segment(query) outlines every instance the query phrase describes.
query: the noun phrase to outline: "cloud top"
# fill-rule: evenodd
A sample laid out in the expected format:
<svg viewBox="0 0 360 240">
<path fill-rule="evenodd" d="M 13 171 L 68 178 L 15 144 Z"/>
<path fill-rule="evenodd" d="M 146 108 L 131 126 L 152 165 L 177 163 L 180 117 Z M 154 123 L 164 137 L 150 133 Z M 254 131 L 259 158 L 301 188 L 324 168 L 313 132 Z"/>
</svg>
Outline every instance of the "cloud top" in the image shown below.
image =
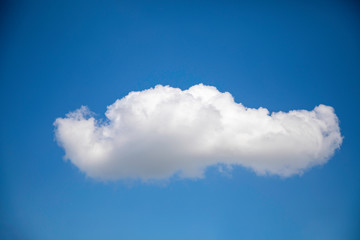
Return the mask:
<svg viewBox="0 0 360 240">
<path fill-rule="evenodd" d="M 54 124 L 57 142 L 65 149 L 65 157 L 90 177 L 101 179 L 165 179 L 174 175 L 184 178 L 197 178 L 202 177 L 207 167 L 217 165 L 233 166 L 238 165 L 251 169 L 260 175 L 270 174 L 285 177 L 303 173 L 306 169 L 326 163 L 343 142 L 337 118 L 332 107 L 323 105 L 316 106 L 312 111 L 302 110 L 295 110 L 287 112 L 274 112 L 270 114 L 266 108 L 247 108 L 240 103 L 236 103 L 230 93 L 218 91 L 215 87 L 198 84 L 186 90 L 160 85 L 144 91 L 131 92 L 125 97 L 118 100 L 107 108 L 105 121 L 95 120 L 88 108 L 83 106 L 79 109 L 66 115 L 66 118 L 57 118 Z"/>
</svg>

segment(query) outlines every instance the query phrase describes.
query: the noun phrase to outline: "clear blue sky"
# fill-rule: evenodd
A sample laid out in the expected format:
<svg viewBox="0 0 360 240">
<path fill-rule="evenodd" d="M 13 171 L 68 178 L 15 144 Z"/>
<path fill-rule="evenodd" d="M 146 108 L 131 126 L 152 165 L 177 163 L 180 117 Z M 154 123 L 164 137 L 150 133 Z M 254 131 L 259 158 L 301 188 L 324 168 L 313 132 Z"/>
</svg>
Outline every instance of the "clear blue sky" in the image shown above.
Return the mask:
<svg viewBox="0 0 360 240">
<path fill-rule="evenodd" d="M 0 239 L 60 239 L 263 239 L 339 239 L 360 239 L 360 163 L 359 159 L 360 47 L 360 6 L 353 1 L 253 1 L 74 1 L 20 1 L 4 3 L 1 8 L 0 81 L 1 114 L 0 125 L 0 191 Z M 249 107 L 265 107 L 272 111 L 288 111 L 292 109 L 311 109 L 320 103 L 333 106 L 339 119 L 344 141 L 341 148 L 327 164 L 311 169 L 303 175 L 284 179 L 277 177 L 260 177 L 248 170 L 238 167 L 233 170 L 229 178 L 210 168 L 203 180 L 175 180 L 162 184 L 144 184 L 137 182 L 98 182 L 87 177 L 69 162 L 63 160 L 64 151 L 54 141 L 54 120 L 85 104 L 102 118 L 107 106 L 131 91 L 147 89 L 161 83 L 184 89 L 198 83 L 216 86 L 221 91 L 230 91 L 237 101 Z"/>
</svg>

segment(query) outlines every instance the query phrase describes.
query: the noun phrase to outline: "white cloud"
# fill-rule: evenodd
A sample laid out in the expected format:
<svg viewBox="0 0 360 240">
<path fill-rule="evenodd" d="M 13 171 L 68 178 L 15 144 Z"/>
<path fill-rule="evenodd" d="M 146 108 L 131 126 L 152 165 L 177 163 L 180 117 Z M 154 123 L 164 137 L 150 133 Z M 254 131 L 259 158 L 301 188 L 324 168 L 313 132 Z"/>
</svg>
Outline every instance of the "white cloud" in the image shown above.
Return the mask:
<svg viewBox="0 0 360 240">
<path fill-rule="evenodd" d="M 105 179 L 139 178 L 143 180 L 152 179 L 164 179 L 175 175 L 186 178 L 202 178 L 205 168 L 218 164 L 230 167 L 235 165 L 239 165 L 252 169 L 259 175 L 270 174 L 286 177 L 301 173 L 308 168 L 326 163 L 336 150 L 340 147 L 342 140 L 337 118 L 332 107 L 323 105 L 316 106 L 312 111 L 298 110 L 271 113 L 265 108 L 247 108 L 235 101 L 229 92 L 221 93 L 214 87 L 200 84 L 183 91 L 181 89 L 158 85 L 154 88 L 138 92 L 131 92 L 125 97 L 108 106 L 106 113 L 107 121 L 98 121 L 93 118 L 89 110 L 84 106 L 62 118 L 57 118 L 54 124 L 57 142 L 65 149 L 65 157 L 90 177 Z"/>
</svg>

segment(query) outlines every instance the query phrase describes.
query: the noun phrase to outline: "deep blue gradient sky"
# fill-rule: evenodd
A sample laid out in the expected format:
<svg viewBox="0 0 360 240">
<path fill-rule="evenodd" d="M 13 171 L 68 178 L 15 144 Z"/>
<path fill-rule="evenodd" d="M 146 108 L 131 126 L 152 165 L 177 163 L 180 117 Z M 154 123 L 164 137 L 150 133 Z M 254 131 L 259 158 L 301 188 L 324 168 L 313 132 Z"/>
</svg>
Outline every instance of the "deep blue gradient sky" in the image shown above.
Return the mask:
<svg viewBox="0 0 360 240">
<path fill-rule="evenodd" d="M 251 239 L 360 239 L 360 163 L 359 159 L 360 47 L 360 7 L 351 1 L 275 1 L 271 3 L 267 1 L 217 1 L 76 1 L 18 1 L 2 5 L 0 49 L 0 88 L 1 108 L 0 131 L 0 190 L 0 239 L 60 239 Z M 218 173 L 215 168 L 208 170 L 204 180 L 173 180 L 165 183 L 147 184 L 136 182 L 98 182 L 88 178 L 69 162 L 63 160 L 64 151 L 54 141 L 54 120 L 85 104 L 101 118 L 109 105 L 132 90 L 143 90 L 161 83 L 184 89 L 198 83 L 214 85 L 221 91 L 230 91 L 237 101 L 248 107 L 265 107 L 272 111 L 288 111 L 292 109 L 310 109 L 319 104 L 333 105 L 339 118 L 344 141 L 342 147 L 326 165 L 309 170 L 304 175 L 287 178 L 257 176 L 250 171 L 237 166 L 228 177 Z"/>
</svg>

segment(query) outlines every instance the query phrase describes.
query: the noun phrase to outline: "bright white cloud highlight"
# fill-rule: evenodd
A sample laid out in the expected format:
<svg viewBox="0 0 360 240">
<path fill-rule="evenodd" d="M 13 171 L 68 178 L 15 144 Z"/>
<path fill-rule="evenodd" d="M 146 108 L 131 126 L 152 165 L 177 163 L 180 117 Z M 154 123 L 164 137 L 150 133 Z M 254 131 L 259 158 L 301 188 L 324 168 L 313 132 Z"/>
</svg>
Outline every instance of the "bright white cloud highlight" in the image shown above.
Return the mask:
<svg viewBox="0 0 360 240">
<path fill-rule="evenodd" d="M 286 177 L 301 173 L 308 168 L 326 163 L 343 142 L 337 118 L 332 107 L 323 105 L 316 106 L 312 111 L 298 110 L 271 113 L 265 108 L 246 108 L 240 103 L 236 103 L 229 92 L 221 93 L 215 87 L 198 84 L 186 90 L 159 85 L 147 90 L 131 93 L 106 108 L 106 121 L 96 121 L 87 108 L 83 107 L 54 122 L 57 142 L 65 149 L 65 157 L 90 177 L 105 179 L 139 178 L 143 180 L 152 179 L 164 179 L 175 175 L 185 178 L 202 178 L 205 168 L 218 164 L 227 166 L 240 165 L 253 170 L 260 175 L 271 174 Z"/>
</svg>

